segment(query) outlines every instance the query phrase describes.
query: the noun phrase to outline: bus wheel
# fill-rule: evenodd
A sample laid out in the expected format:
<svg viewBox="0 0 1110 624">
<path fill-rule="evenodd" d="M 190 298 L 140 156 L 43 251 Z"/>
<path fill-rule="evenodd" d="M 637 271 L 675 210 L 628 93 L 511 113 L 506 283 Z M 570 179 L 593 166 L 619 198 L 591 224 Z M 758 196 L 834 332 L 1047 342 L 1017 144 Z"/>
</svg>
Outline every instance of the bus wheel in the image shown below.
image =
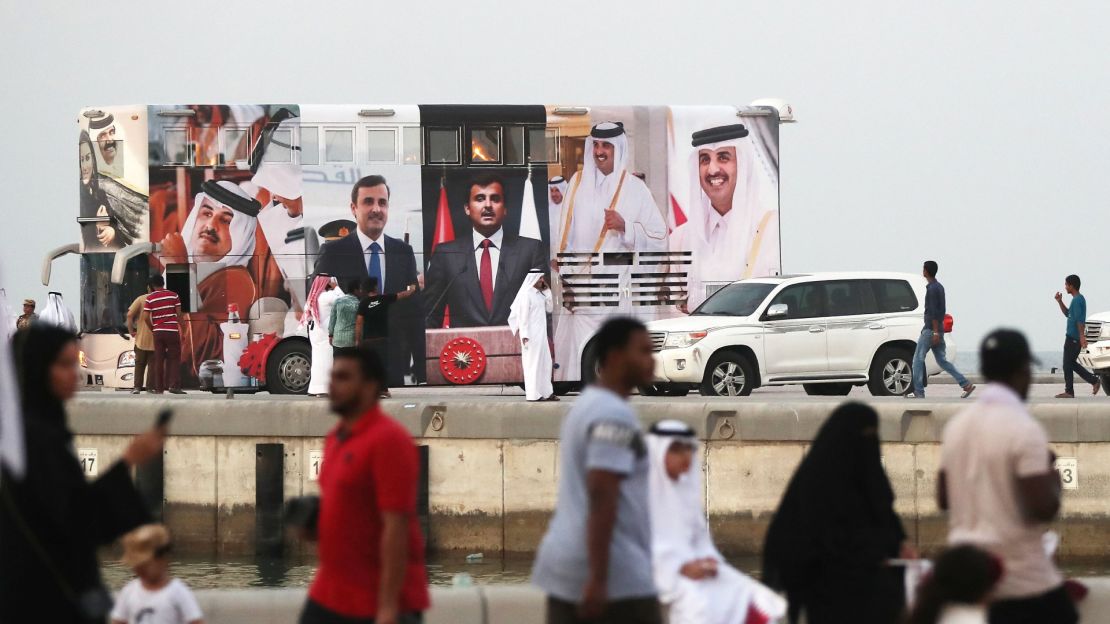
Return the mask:
<svg viewBox="0 0 1110 624">
<path fill-rule="evenodd" d="M 597 345 L 595 341 L 591 341 L 586 346 L 583 352 L 581 363 L 580 377 L 582 386 L 586 386 L 595 382 L 598 375 L 599 359 L 599 355 L 597 351 Z"/>
<path fill-rule="evenodd" d="M 281 343 L 274 348 L 267 359 L 267 388 L 271 394 L 306 394 L 309 383 L 311 364 L 311 353 L 309 343 L 299 340 L 292 340 Z"/>
</svg>

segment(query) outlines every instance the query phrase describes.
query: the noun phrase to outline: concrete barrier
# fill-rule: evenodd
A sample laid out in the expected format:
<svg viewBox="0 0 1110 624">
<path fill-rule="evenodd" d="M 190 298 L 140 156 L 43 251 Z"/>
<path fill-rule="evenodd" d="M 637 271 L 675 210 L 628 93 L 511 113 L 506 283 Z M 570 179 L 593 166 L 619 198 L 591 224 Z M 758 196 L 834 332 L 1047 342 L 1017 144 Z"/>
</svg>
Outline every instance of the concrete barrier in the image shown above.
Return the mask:
<svg viewBox="0 0 1110 624">
<path fill-rule="evenodd" d="M 432 588 L 432 607 L 425 615 L 425 624 L 545 624 L 545 598 L 537 588 L 525 585 L 513 586 L 500 586 L 492 585 L 467 588 Z M 305 600 L 305 589 L 255 589 L 251 590 L 217 590 L 197 591 L 196 595 L 208 624 L 295 624 Z M 1080 580 L 1091 589 L 1089 596 L 1080 604 L 1081 624 L 1110 624 L 1110 578 L 1086 578 Z"/>
<path fill-rule="evenodd" d="M 256 444 L 281 443 L 284 450 L 282 490 L 286 498 L 318 492 L 312 465 L 334 420 L 324 401 L 294 397 L 255 397 L 243 400 L 189 396 L 183 399 L 82 395 L 69 406 L 78 449 L 96 449 L 101 466 L 120 456 L 129 436 L 148 428 L 161 407 L 172 406 L 178 411 L 164 455 L 164 518 L 175 533 L 182 552 L 236 554 L 252 553 L 255 546 Z M 558 468 L 558 430 L 570 402 L 527 404 L 517 399 L 459 399 L 393 399 L 384 408 L 408 429 L 418 443 L 428 447 L 429 547 L 434 550 L 530 553 L 537 547 L 555 502 Z M 633 402 L 645 425 L 667 417 L 688 422 L 705 442 L 705 505 L 720 548 L 729 555 L 758 554 L 766 527 L 787 482 L 822 422 L 840 402 L 833 400 L 777 401 L 693 397 L 681 400 L 637 399 Z M 1062 534 L 1062 556 L 1104 557 L 1110 555 L 1110 402 L 1032 403 L 1031 410 L 1044 426 L 1058 455 L 1071 463 L 1072 480 L 1064 495 L 1063 516 L 1054 528 Z M 884 463 L 897 495 L 896 508 L 919 547 L 928 552 L 943 542 L 945 523 L 934 501 L 940 435 L 947 420 L 968 403 L 952 400 L 906 402 L 901 399 L 870 399 L 879 414 Z"/>
</svg>

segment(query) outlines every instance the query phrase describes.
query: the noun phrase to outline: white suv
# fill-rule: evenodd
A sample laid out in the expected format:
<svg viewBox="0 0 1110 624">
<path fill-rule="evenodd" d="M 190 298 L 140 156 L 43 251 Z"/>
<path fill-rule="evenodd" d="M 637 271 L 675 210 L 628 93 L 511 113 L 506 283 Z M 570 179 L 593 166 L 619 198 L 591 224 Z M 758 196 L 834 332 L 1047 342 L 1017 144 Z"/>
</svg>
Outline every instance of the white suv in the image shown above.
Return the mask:
<svg viewBox="0 0 1110 624">
<path fill-rule="evenodd" d="M 694 386 L 708 396 L 746 396 L 756 387 L 801 384 L 810 395 L 847 395 L 853 387 L 866 385 L 874 396 L 900 396 L 911 389 L 911 364 L 918 336 L 922 330 L 926 281 L 920 275 L 869 272 L 865 273 L 834 273 L 752 279 L 732 283 L 718 290 L 690 315 L 652 322 L 648 326 L 655 349 L 655 392 L 678 396 Z M 934 375 L 940 370 L 931 354 L 926 359 L 927 374 Z M 947 358 L 955 359 L 955 344 L 946 337 Z"/>
</svg>

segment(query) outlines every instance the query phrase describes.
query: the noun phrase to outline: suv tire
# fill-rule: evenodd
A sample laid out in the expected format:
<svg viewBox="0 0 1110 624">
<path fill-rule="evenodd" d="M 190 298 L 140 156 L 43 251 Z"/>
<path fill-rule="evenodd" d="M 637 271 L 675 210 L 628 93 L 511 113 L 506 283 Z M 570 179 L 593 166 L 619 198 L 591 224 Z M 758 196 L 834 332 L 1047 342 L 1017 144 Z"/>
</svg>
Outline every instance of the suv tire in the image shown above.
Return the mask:
<svg viewBox="0 0 1110 624">
<path fill-rule="evenodd" d="M 748 357 L 735 351 L 721 351 L 711 356 L 699 389 L 702 396 L 747 396 L 751 393 L 755 380 L 755 371 Z"/>
<path fill-rule="evenodd" d="M 885 347 L 880 349 L 872 363 L 869 373 L 868 390 L 875 396 L 901 396 L 912 390 L 912 367 L 913 351 L 903 347 Z"/>
<path fill-rule="evenodd" d="M 824 383 L 818 384 L 802 384 L 807 395 L 814 396 L 847 396 L 851 391 L 853 386 L 849 383 Z"/>
</svg>

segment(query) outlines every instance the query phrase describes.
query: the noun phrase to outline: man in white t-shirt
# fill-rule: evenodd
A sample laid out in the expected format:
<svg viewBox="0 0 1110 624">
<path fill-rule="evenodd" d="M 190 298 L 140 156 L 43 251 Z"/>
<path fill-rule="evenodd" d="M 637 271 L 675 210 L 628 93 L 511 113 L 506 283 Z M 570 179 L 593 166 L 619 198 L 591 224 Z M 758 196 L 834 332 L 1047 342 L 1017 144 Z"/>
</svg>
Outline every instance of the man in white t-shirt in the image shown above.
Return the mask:
<svg viewBox="0 0 1110 624">
<path fill-rule="evenodd" d="M 180 580 L 170 576 L 168 569 L 171 542 L 168 530 L 161 524 L 148 524 L 140 527 L 123 537 L 124 552 L 122 562 L 132 568 L 137 577 L 123 587 L 111 614 L 112 624 L 203 624 L 203 615 L 190 589 Z"/>
<path fill-rule="evenodd" d="M 1045 431 L 1024 406 L 1031 382 L 1033 360 L 1026 338 L 1018 331 L 999 329 L 986 336 L 980 348 L 981 372 L 989 384 L 973 405 L 962 410 L 944 427 L 937 495 L 939 508 L 949 511 L 949 544 L 972 544 L 992 552 L 1003 561 L 1003 577 L 997 587 L 990 610 L 990 624 L 1072 624 L 1078 621 L 1077 610 L 1063 587 L 1063 579 L 1043 545 L 1043 536 L 1061 508 L 1061 486 Z"/>
</svg>

